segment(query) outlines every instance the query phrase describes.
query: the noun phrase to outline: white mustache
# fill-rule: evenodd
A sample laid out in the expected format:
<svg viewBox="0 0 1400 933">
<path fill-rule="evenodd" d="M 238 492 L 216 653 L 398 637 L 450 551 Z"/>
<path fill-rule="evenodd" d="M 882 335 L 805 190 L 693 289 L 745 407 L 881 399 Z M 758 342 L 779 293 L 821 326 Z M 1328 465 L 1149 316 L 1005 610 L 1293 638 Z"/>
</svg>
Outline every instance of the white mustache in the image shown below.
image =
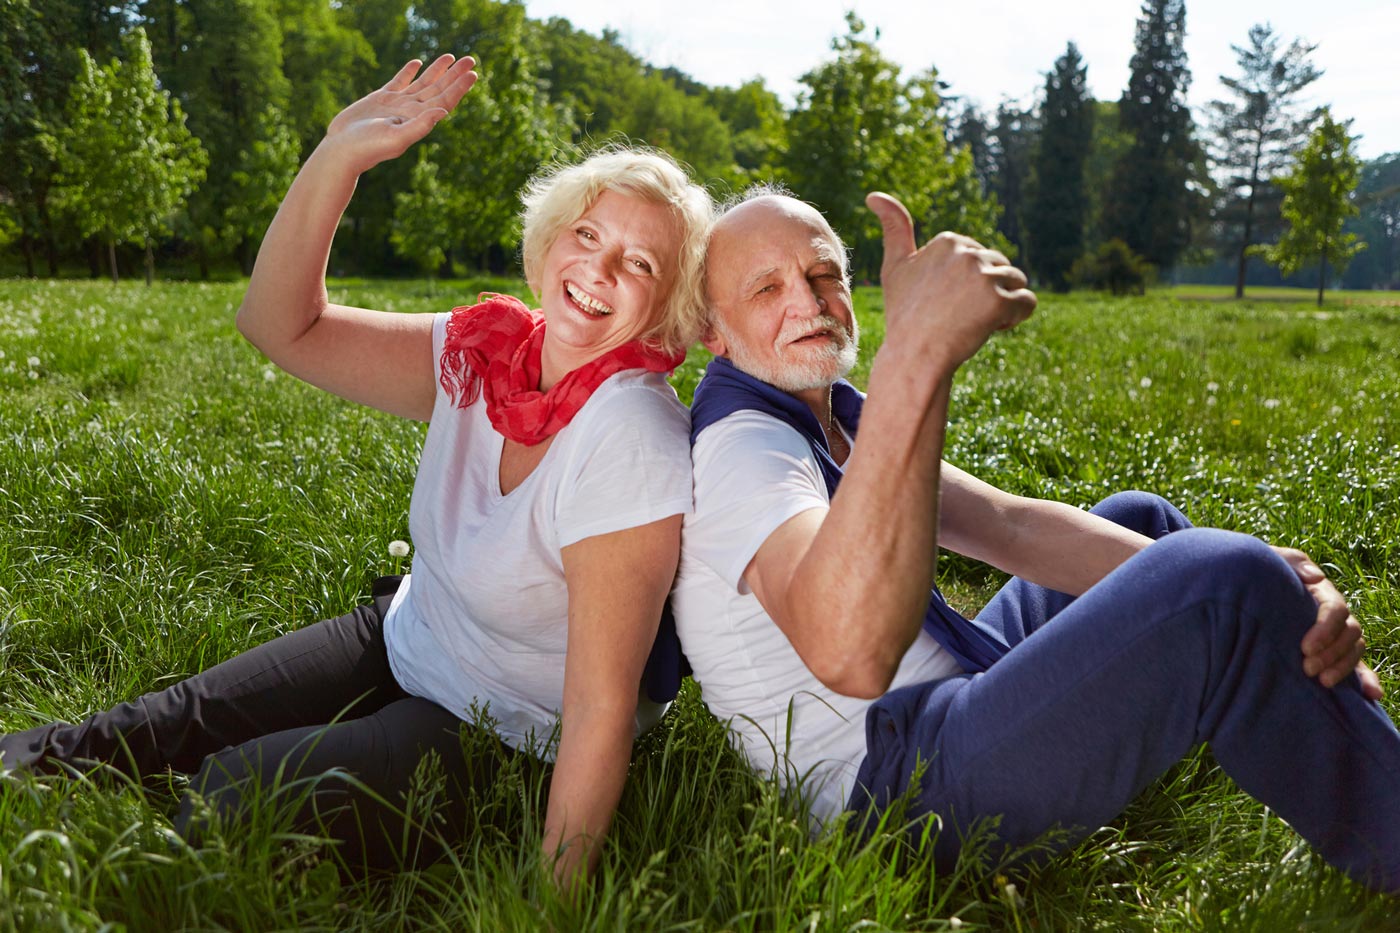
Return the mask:
<svg viewBox="0 0 1400 933">
<path fill-rule="evenodd" d="M 829 315 L 823 315 L 804 321 L 794 322 L 784 328 L 780 333 L 780 342 L 786 344 L 825 331 L 832 333 L 842 343 L 849 342 L 851 338 L 850 329 L 838 319 Z"/>
</svg>

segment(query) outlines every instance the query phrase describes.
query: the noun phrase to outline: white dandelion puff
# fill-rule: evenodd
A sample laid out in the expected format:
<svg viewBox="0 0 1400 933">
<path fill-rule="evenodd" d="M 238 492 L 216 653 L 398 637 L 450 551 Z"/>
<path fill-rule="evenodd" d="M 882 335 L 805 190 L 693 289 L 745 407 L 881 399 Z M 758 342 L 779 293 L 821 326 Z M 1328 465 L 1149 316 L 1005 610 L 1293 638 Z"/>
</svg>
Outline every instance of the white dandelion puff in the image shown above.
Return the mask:
<svg viewBox="0 0 1400 933">
<path fill-rule="evenodd" d="M 405 541 L 396 539 L 390 542 L 388 546 L 388 551 L 390 557 L 399 558 L 407 557 L 410 552 L 410 545 Z"/>
<path fill-rule="evenodd" d="M 1279 407 L 1281 403 L 1280 400 L 1273 398 L 1268 398 L 1263 401 L 1263 406 L 1267 409 L 1275 409 Z"/>
<path fill-rule="evenodd" d="M 40 358 L 36 356 L 30 356 L 27 360 L 27 365 L 32 369 L 37 369 L 41 364 Z"/>
<path fill-rule="evenodd" d="M 269 382 L 274 381 L 276 377 L 275 371 L 271 368 L 266 368 L 263 372 L 263 380 Z"/>
<path fill-rule="evenodd" d="M 1141 378 L 1139 383 L 1140 387 L 1145 389 L 1152 387 L 1153 381 L 1150 376 L 1145 376 Z"/>
<path fill-rule="evenodd" d="M 1206 390 L 1210 393 L 1216 393 L 1219 389 L 1219 384 L 1213 381 L 1206 383 Z"/>
</svg>

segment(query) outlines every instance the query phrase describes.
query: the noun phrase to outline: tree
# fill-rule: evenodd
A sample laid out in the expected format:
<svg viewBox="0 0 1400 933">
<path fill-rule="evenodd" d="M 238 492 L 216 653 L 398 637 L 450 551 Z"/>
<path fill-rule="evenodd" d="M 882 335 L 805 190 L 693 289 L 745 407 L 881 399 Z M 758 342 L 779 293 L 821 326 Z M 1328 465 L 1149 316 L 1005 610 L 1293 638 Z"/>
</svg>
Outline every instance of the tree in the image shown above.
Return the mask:
<svg viewBox="0 0 1400 933">
<path fill-rule="evenodd" d="M 53 150 L 54 135 L 62 125 L 70 88 L 80 68 L 78 52 L 83 49 L 103 61 L 119 52 L 121 30 L 133 15 L 131 2 L 90 3 L 85 0 L 0 0 L 0 191 L 11 200 L 19 228 L 18 239 L 28 276 L 34 274 L 35 248 L 44 250 L 50 275 L 57 275 L 62 219 L 53 215 L 50 197 L 54 190 L 58 154 Z"/>
<path fill-rule="evenodd" d="M 1240 230 L 1237 252 L 1236 299 L 1244 296 L 1249 249 L 1256 238 L 1256 213 L 1274 176 L 1285 167 L 1321 111 L 1317 110 L 1300 111 L 1296 95 L 1323 74 L 1307 58 L 1317 47 L 1296 39 L 1284 50 L 1280 39 L 1267 23 L 1251 27 L 1248 47 L 1234 46 L 1240 71 L 1239 77 L 1221 76 L 1221 81 L 1234 95 L 1233 99 L 1212 101 L 1209 105 L 1215 162 L 1225 173 L 1224 183 L 1233 191 L 1231 211 Z"/>
<path fill-rule="evenodd" d="M 334 9 L 328 0 L 274 0 L 282 41 L 283 71 L 294 91 L 290 96 L 286 116 L 299 143 L 298 164 L 320 142 L 329 123 L 344 105 L 343 97 L 347 87 L 363 87 L 356 79 L 373 72 L 374 53 L 367 40 L 340 12 L 343 8 L 338 3 Z"/>
<path fill-rule="evenodd" d="M 1087 68 L 1083 63 L 1073 42 L 1047 75 L 1039 141 L 1034 157 L 1036 185 L 1024 216 L 1031 247 L 1032 267 L 1055 291 L 1069 291 L 1071 267 L 1083 251 L 1087 198 L 1085 187 L 1085 166 L 1092 137 L 1094 104 L 1088 94 L 1086 82 Z"/>
<path fill-rule="evenodd" d="M 992 192 L 996 168 L 992 147 L 991 130 L 985 118 L 975 104 L 966 102 L 952 130 L 950 140 L 953 147 L 967 149 L 972 160 L 973 168 L 983 192 L 988 195 Z"/>
<path fill-rule="evenodd" d="M 189 114 L 189 126 L 207 150 L 210 162 L 206 182 L 194 193 L 177 224 L 177 232 L 195 248 L 202 276 L 208 277 L 212 261 L 234 256 L 245 273 L 250 272 L 258 243 L 297 170 L 299 153 L 295 132 L 287 116 L 291 89 L 283 70 L 282 35 L 271 0 L 152 0 L 145 9 L 152 32 L 155 58 L 162 63 L 161 78 Z"/>
<path fill-rule="evenodd" d="M 1366 163 L 1362 168 L 1355 201 L 1360 213 L 1347 224 L 1369 247 L 1347 270 L 1345 287 L 1367 289 L 1377 288 L 1400 289 L 1400 153 L 1392 153 Z"/>
<path fill-rule="evenodd" d="M 446 242 L 449 265 L 454 251 L 475 257 L 481 266 L 504 265 L 518 240 L 518 191 L 545 160 L 555 153 L 563 128 L 554 109 L 539 96 L 524 6 L 519 0 L 426 0 L 415 5 L 408 36 L 411 46 L 428 61 L 441 53 L 470 49 L 482 63 L 481 78 L 476 88 L 436 130 L 426 156 L 438 164 L 437 180 L 447 197 L 446 208 L 452 235 Z M 407 186 L 424 182 L 427 176 L 417 172 Z M 403 222 L 403 207 L 395 207 L 395 225 Z"/>
<path fill-rule="evenodd" d="M 410 188 L 396 195 L 396 222 L 390 239 L 397 254 L 415 263 L 430 277 L 444 265 L 448 255 L 443 245 L 451 241 L 452 227 L 449 195 L 440 182 L 438 164 L 431 159 L 431 148 L 424 147 L 413 170 Z"/>
<path fill-rule="evenodd" d="M 1200 201 L 1191 191 L 1191 175 L 1198 148 L 1192 137 L 1192 121 L 1185 97 L 1191 79 L 1184 48 L 1185 24 L 1184 0 L 1146 0 L 1136 27 L 1135 51 L 1131 61 L 1130 81 L 1119 103 L 1120 127 L 1131 135 L 1132 143 L 1115 166 L 1104 206 L 1103 230 L 1106 238 L 1119 237 L 1135 252 L 1163 270 L 1173 266 L 1190 241 L 1192 212 Z"/>
<path fill-rule="evenodd" d="M 112 280 L 117 282 L 116 245 L 123 242 L 144 243 L 146 258 L 146 283 L 153 281 L 152 237 L 165 230 L 165 222 L 203 178 L 208 156 L 186 128 L 182 108 L 158 87 L 146 34 L 138 28 L 124 42 L 125 61 L 115 59 L 100 69 L 85 50 L 80 51 L 80 71 L 70 91 L 66 125 L 56 136 L 63 210 L 74 218 L 83 236 L 98 236 L 106 243 Z"/>
<path fill-rule="evenodd" d="M 1255 249 L 1285 274 L 1292 274 L 1315 261 L 1320 263 L 1317 303 L 1322 304 L 1329 264 L 1341 274 L 1353 256 L 1365 248 L 1354 233 L 1343 233 L 1343 223 L 1359 212 L 1351 197 L 1359 181 L 1360 161 L 1352 151 L 1353 138 L 1349 133 L 1349 122 L 1336 122 L 1325 108 L 1319 123 L 1290 173 L 1279 179 L 1284 195 L 1281 211 L 1288 226 L 1277 244 Z"/>
<path fill-rule="evenodd" d="M 1027 257 L 1026 236 L 1023 223 L 1033 155 L 1039 130 L 1033 112 L 1018 106 L 1013 102 L 1004 100 L 998 107 L 992 133 L 991 157 L 994 168 L 991 191 L 1003 209 L 996 228 L 1011 248 L 1011 257 Z"/>
<path fill-rule="evenodd" d="M 787 114 L 777 94 L 767 88 L 762 78 L 754 78 L 735 88 L 717 87 L 708 91 L 708 100 L 730 132 L 734 159 L 742 183 L 748 183 L 773 174 L 774 169 L 787 150 Z"/>
<path fill-rule="evenodd" d="M 987 242 L 1003 243 L 996 233 L 997 204 L 981 194 L 968 150 L 948 153 L 939 106 L 937 77 L 933 69 L 901 81 L 899 67 L 880 53 L 873 41 L 864 37 L 865 25 L 854 13 L 847 14 L 848 33 L 832 42 L 836 57 L 802 76 L 805 87 L 789 120 L 789 148 L 782 162 L 783 173 L 800 196 L 821 207 L 834 228 L 852 245 L 855 273 L 870 276 L 879 266 L 881 251 L 878 222 L 864 207 L 865 193 L 879 188 L 899 194 L 916 222 L 928 235 L 950 226 Z"/>
</svg>

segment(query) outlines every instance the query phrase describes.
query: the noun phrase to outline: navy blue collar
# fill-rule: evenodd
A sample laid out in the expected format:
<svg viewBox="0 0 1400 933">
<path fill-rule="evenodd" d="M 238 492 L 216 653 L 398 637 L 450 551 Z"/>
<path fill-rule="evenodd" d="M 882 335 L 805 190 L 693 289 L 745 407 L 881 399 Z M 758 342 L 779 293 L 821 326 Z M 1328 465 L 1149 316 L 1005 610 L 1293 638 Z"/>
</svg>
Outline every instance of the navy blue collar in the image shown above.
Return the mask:
<svg viewBox="0 0 1400 933">
<path fill-rule="evenodd" d="M 754 410 L 775 417 L 797 430 L 811 445 L 830 495 L 834 495 L 843 472 L 832 456 L 825 432 L 817 417 L 805 402 L 735 367 L 728 359 L 718 357 L 710 362 L 703 377 L 695 391 L 691 409 L 691 437 L 692 445 L 703 430 L 735 411 Z M 831 403 L 834 416 L 852 438 L 856 436 L 865 395 L 843 378 L 831 386 Z"/>
</svg>

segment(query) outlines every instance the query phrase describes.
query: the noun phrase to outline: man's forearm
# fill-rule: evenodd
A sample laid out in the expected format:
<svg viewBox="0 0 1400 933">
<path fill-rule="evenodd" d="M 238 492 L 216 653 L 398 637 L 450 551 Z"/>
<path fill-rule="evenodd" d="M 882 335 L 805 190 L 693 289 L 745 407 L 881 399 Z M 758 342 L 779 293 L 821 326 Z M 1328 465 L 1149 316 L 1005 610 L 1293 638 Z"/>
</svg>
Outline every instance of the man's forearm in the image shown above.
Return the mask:
<svg viewBox="0 0 1400 933">
<path fill-rule="evenodd" d="M 954 366 L 892 347 L 881 350 L 871 374 L 869 397 L 862 414 L 859 439 L 848 462 L 838 495 L 792 580 L 793 611 L 799 618 L 826 617 L 822 636 L 828 643 L 823 653 L 835 658 L 841 692 L 875 695 L 882 692 L 920 628 L 936 567 L 940 467 Z"/>
</svg>

